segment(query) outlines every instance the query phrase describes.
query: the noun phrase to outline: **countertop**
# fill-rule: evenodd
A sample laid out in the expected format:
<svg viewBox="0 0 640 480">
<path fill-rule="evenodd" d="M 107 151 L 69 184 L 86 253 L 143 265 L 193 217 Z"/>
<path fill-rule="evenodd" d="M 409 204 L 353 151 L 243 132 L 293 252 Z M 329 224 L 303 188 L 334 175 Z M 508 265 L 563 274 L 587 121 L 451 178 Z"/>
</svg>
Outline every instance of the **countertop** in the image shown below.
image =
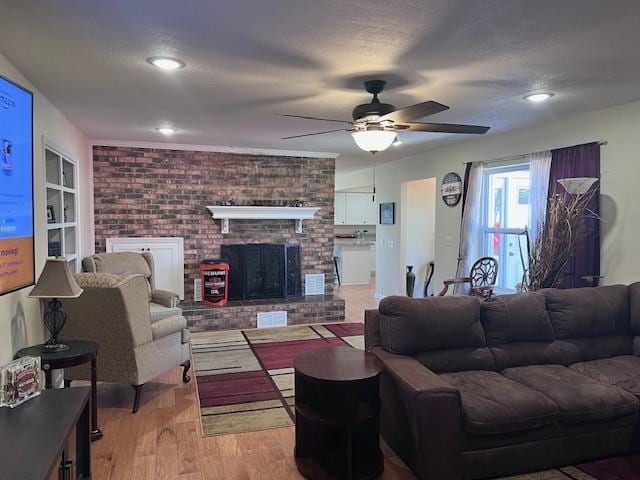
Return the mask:
<svg viewBox="0 0 640 480">
<path fill-rule="evenodd" d="M 333 243 L 337 246 L 375 246 L 376 244 L 375 240 L 360 238 L 361 239 L 353 238 L 335 238 Z"/>
</svg>

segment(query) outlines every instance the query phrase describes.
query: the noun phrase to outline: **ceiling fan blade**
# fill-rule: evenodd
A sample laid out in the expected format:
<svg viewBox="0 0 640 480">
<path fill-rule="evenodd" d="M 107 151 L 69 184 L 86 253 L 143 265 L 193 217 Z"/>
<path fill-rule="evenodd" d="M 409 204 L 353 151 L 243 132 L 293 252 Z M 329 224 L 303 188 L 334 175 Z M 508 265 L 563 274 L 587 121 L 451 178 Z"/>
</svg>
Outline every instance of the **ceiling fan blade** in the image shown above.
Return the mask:
<svg viewBox="0 0 640 480">
<path fill-rule="evenodd" d="M 397 123 L 402 123 L 409 122 L 447 110 L 451 107 L 447 106 L 434 101 L 428 101 L 401 108 L 396 110 L 381 117 L 380 120 L 392 120 Z"/>
<path fill-rule="evenodd" d="M 316 120 L 333 122 L 346 123 L 353 126 L 353 122 L 349 121 L 342 120 L 328 119 L 318 117 L 306 116 L 295 115 L 287 114 L 283 114 L 282 116 L 295 118 L 299 118 L 312 120 Z"/>
<path fill-rule="evenodd" d="M 282 137 L 281 140 L 284 140 L 297 138 L 310 136 L 319 135 L 337 132 L 347 131 L 347 132 L 352 130 L 350 129 L 346 129 L 342 128 L 344 129 L 338 129 L 326 131 L 312 133 L 297 135 L 285 137 Z"/>
<path fill-rule="evenodd" d="M 406 126 L 409 131 L 433 132 L 440 133 L 472 134 L 485 134 L 490 128 L 490 127 L 483 126 L 437 123 L 420 123 L 414 122 L 412 123 L 406 123 L 403 125 L 397 125 L 398 128 L 402 128 Z"/>
</svg>

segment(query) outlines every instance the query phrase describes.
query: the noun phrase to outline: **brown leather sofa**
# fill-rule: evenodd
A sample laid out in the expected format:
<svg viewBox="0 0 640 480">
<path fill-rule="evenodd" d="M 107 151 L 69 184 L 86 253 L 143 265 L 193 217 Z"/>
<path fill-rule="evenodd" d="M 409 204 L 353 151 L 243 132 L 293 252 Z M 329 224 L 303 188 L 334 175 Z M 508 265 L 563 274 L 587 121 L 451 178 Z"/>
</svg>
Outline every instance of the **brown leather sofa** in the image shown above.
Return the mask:
<svg viewBox="0 0 640 480">
<path fill-rule="evenodd" d="M 421 479 L 437 480 L 485 478 L 533 471 L 631 452 L 639 448 L 638 421 L 640 381 L 640 282 L 629 286 L 620 285 L 566 290 L 551 290 L 496 297 L 484 302 L 473 297 L 434 297 L 427 299 L 388 297 L 381 301 L 378 310 L 367 311 L 365 316 L 366 347 L 385 363 L 380 386 L 382 400 L 381 431 L 385 440 Z"/>
</svg>

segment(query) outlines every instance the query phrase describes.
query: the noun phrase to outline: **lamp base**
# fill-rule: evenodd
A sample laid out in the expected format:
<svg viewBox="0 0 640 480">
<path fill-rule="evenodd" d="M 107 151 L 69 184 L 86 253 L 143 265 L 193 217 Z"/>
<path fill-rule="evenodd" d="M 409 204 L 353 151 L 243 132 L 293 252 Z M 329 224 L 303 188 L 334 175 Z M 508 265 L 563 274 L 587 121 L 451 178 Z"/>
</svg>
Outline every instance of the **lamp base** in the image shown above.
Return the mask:
<svg viewBox="0 0 640 480">
<path fill-rule="evenodd" d="M 48 303 L 49 311 L 46 312 L 44 316 L 44 322 L 46 327 L 50 334 L 49 338 L 41 348 L 41 351 L 49 353 L 64 351 L 69 349 L 70 347 L 62 342 L 59 336 L 66 321 L 66 315 L 62 310 L 62 304 L 59 299 L 54 298 Z"/>
<path fill-rule="evenodd" d="M 52 353 L 64 351 L 69 349 L 70 347 L 67 345 L 59 341 L 55 343 L 50 343 L 48 342 L 42 345 L 41 350 L 41 352 L 46 353 Z"/>
</svg>

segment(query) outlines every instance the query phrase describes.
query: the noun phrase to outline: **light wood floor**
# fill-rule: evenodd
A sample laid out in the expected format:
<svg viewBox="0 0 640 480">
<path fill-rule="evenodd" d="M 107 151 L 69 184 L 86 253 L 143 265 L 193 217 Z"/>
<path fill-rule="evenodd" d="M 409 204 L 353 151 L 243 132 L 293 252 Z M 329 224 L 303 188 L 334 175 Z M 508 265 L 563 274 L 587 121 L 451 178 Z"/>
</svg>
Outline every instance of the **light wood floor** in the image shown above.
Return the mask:
<svg viewBox="0 0 640 480">
<path fill-rule="evenodd" d="M 177 368 L 146 385 L 140 410 L 135 416 L 130 413 L 134 390 L 128 385 L 99 385 L 99 422 L 105 436 L 92 444 L 93 478 L 97 480 L 149 479 L 154 480 L 243 480 L 248 479 L 271 480 L 300 479 L 293 457 L 294 427 L 258 432 L 203 438 L 201 434 L 194 381 L 184 386 L 180 379 L 181 369 Z M 363 322 L 364 309 L 376 307 L 371 286 L 346 286 L 336 292 L 346 300 L 346 321 Z M 385 456 L 385 469 L 381 479 L 402 480 L 415 478 L 389 449 L 383 445 Z"/>
</svg>

